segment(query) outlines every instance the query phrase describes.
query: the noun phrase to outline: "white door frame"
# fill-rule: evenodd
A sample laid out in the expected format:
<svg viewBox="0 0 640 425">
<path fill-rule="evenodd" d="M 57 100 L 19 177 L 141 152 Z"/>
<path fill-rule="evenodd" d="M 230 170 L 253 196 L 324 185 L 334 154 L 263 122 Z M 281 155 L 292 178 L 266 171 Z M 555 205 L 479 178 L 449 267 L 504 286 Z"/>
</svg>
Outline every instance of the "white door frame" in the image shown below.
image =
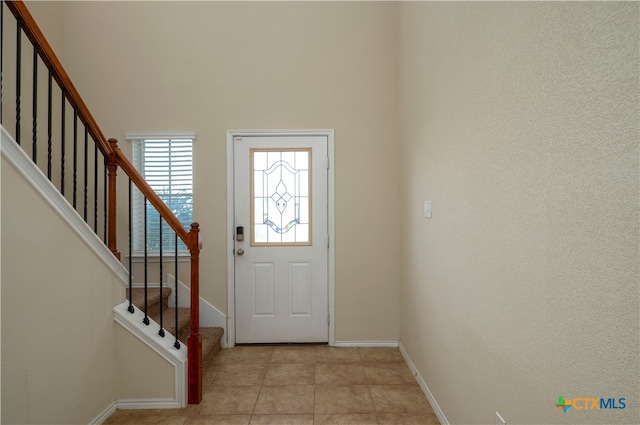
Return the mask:
<svg viewBox="0 0 640 425">
<path fill-rule="evenodd" d="M 290 129 L 288 130 L 227 130 L 227 268 L 228 298 L 227 309 L 226 346 L 230 348 L 235 345 L 235 273 L 234 238 L 235 204 L 234 193 L 234 137 L 263 136 L 326 136 L 328 143 L 329 168 L 328 173 L 328 203 L 327 208 L 329 240 L 328 265 L 329 346 L 335 346 L 335 245 L 334 184 L 335 180 L 334 169 L 334 129 L 298 130 Z"/>
</svg>

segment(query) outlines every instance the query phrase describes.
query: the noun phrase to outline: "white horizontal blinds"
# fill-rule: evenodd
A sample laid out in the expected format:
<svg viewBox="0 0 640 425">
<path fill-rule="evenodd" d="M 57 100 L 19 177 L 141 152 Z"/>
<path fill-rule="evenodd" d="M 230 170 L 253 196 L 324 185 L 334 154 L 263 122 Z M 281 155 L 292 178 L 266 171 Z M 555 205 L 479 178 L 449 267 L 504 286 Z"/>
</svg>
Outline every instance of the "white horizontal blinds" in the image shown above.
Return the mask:
<svg viewBox="0 0 640 425">
<path fill-rule="evenodd" d="M 192 221 L 192 201 L 193 197 L 192 186 L 192 138 L 173 138 L 159 137 L 157 138 L 147 138 L 134 141 L 134 161 L 136 166 L 151 187 L 187 229 Z M 158 251 L 161 244 L 164 252 L 175 250 L 175 234 L 163 220 L 162 237 L 160 235 L 159 221 L 161 217 L 148 201 L 146 205 L 147 237 L 146 248 L 151 251 Z M 145 248 L 144 230 L 145 210 L 144 199 L 139 192 L 134 195 L 134 250 L 140 252 Z M 187 250 L 183 243 L 179 241 L 178 250 Z"/>
</svg>

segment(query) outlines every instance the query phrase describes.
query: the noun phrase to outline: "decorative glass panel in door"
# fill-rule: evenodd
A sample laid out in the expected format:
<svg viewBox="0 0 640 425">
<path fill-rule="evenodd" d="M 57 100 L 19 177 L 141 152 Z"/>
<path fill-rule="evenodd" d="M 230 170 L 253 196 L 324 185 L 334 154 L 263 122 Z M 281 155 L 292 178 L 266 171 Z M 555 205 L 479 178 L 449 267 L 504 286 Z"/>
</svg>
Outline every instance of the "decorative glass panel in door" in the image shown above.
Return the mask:
<svg viewBox="0 0 640 425">
<path fill-rule="evenodd" d="M 272 149 L 250 149 L 251 215 L 251 246 L 296 245 L 312 245 L 311 206 L 312 201 L 311 192 L 311 149 Z"/>
</svg>

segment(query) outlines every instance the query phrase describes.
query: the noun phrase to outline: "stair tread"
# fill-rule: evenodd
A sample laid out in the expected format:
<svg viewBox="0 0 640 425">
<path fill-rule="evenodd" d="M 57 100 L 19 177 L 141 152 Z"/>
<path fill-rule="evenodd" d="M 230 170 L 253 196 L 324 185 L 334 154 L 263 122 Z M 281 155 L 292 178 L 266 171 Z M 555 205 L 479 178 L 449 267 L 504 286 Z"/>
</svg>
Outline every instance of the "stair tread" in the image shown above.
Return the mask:
<svg viewBox="0 0 640 425">
<path fill-rule="evenodd" d="M 190 323 L 191 321 L 189 308 L 177 308 L 178 320 L 178 336 L 181 341 L 185 334 L 188 335 L 190 330 Z M 176 308 L 169 308 L 163 311 L 163 324 L 165 329 L 170 333 L 174 335 L 176 330 L 175 328 Z M 152 318 L 159 323 L 159 314 L 157 317 Z"/>
<path fill-rule="evenodd" d="M 147 288 L 147 307 L 149 311 L 160 311 L 157 306 L 160 302 L 160 288 L 157 287 L 153 288 Z M 127 288 L 127 299 L 130 299 L 135 306 L 144 311 L 144 288 L 132 288 L 132 294 L 131 299 L 129 296 L 129 291 Z M 166 307 L 168 299 L 171 293 L 171 288 L 163 287 L 162 296 L 165 306 Z"/>
</svg>

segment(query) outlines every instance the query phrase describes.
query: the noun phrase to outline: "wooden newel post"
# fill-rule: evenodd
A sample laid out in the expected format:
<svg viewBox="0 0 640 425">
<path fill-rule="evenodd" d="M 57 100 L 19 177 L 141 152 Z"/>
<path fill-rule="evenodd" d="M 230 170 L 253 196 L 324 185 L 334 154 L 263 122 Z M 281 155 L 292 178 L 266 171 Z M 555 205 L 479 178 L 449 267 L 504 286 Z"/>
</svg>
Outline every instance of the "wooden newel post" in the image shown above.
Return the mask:
<svg viewBox="0 0 640 425">
<path fill-rule="evenodd" d="M 188 400 L 189 404 L 199 404 L 202 399 L 202 342 L 199 330 L 199 256 L 200 249 L 199 232 L 199 223 L 192 223 L 189 235 L 189 248 L 191 256 L 191 298 L 190 302 L 191 316 L 191 328 L 187 343 L 188 349 Z"/>
<path fill-rule="evenodd" d="M 111 151 L 107 158 L 108 180 L 108 207 L 107 244 L 112 253 L 120 260 L 121 256 L 117 248 L 116 236 L 117 228 L 116 208 L 117 202 L 117 191 L 116 187 L 117 181 L 117 170 L 118 166 L 117 153 L 119 150 L 116 139 L 108 139 L 111 149 Z"/>
</svg>

